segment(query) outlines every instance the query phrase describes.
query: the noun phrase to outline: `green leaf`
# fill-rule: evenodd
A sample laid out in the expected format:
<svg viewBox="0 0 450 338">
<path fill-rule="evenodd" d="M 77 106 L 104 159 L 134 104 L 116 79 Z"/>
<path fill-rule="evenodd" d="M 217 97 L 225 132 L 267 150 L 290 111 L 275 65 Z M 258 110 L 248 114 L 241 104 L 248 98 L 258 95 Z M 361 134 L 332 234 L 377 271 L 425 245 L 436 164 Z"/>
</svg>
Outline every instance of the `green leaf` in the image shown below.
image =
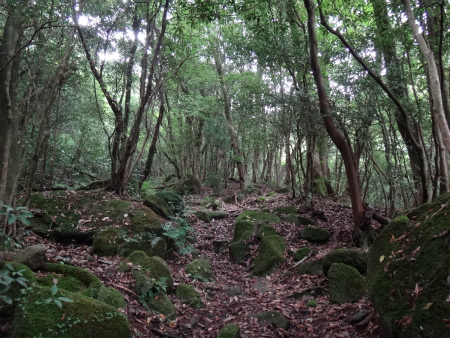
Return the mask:
<svg viewBox="0 0 450 338">
<path fill-rule="evenodd" d="M 12 299 L 10 297 L 2 295 L 0 295 L 0 299 L 1 299 L 6 303 L 10 305 L 13 303 Z"/>
<path fill-rule="evenodd" d="M 57 285 L 55 284 L 54 284 L 51 289 L 51 293 L 53 297 L 56 293 L 57 293 L 58 289 Z"/>
<path fill-rule="evenodd" d="M 73 303 L 74 301 L 72 299 L 65 297 L 58 297 L 58 300 L 69 303 Z"/>
<path fill-rule="evenodd" d="M 62 308 L 62 304 L 61 301 L 57 300 L 59 299 L 54 299 L 54 303 L 60 308 Z"/>
</svg>

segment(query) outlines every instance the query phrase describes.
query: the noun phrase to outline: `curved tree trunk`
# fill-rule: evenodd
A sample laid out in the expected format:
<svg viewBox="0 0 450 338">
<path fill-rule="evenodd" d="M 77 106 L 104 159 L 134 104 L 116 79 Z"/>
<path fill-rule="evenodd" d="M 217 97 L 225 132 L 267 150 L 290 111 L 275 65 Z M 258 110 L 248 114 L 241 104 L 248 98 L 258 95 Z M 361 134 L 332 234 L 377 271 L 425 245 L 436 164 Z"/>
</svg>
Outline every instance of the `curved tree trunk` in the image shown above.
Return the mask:
<svg viewBox="0 0 450 338">
<path fill-rule="evenodd" d="M 360 189 L 360 185 L 357 168 L 353 160 L 353 151 L 343 135 L 339 131 L 330 114 L 330 106 L 318 58 L 318 51 L 315 22 L 315 5 L 313 0 L 303 0 L 308 13 L 308 32 L 310 49 L 311 65 L 315 82 L 318 90 L 320 113 L 321 113 L 324 125 L 328 134 L 340 152 L 344 162 L 348 184 L 348 190 L 351 200 L 354 225 L 354 229 L 359 232 L 363 219 L 364 209 Z"/>
</svg>

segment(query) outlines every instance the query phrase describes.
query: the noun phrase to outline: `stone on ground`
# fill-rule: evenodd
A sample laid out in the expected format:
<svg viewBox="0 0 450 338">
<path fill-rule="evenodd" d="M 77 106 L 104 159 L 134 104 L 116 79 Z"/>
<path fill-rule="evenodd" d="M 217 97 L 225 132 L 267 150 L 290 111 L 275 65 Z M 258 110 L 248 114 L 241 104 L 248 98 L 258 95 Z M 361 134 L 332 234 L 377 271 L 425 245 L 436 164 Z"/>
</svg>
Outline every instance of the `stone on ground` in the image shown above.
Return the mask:
<svg viewBox="0 0 450 338">
<path fill-rule="evenodd" d="M 275 235 L 270 235 L 272 236 L 267 236 L 262 239 L 259 249 L 258 254 L 255 260 L 255 265 L 252 270 L 252 274 L 256 276 L 263 276 L 268 275 L 274 272 L 279 264 L 284 263 L 284 250 L 286 249 L 286 245 L 282 237 Z"/>
<path fill-rule="evenodd" d="M 341 263 L 333 263 L 328 271 L 329 289 L 331 301 L 336 303 L 355 302 L 359 300 L 366 292 L 366 282 L 363 276 L 359 273 L 357 269 L 351 266 Z"/>
<path fill-rule="evenodd" d="M 197 194 L 199 194 L 201 189 L 201 184 L 198 178 L 191 174 L 186 174 L 186 175 L 180 178 L 172 187 L 173 191 L 180 195 Z"/>
<path fill-rule="evenodd" d="M 128 256 L 127 260 L 132 263 L 135 267 L 139 268 L 143 271 L 147 272 L 150 278 L 154 279 L 156 281 L 161 280 L 161 278 L 165 280 L 165 285 L 169 291 L 174 285 L 174 279 L 169 267 L 165 261 L 165 260 L 160 257 L 156 256 L 149 257 L 142 251 L 134 251 Z"/>
<path fill-rule="evenodd" d="M 145 198 L 143 204 L 153 210 L 156 213 L 162 217 L 168 219 L 173 216 L 173 214 L 169 206 L 165 200 L 157 196 L 153 195 L 150 195 Z"/>
<path fill-rule="evenodd" d="M 318 227 L 306 227 L 301 231 L 300 236 L 303 239 L 308 241 L 312 243 L 323 243 L 327 242 L 330 236 L 329 232 L 325 229 Z"/>
<path fill-rule="evenodd" d="M 302 247 L 304 248 L 301 248 L 294 253 L 293 257 L 294 261 L 300 261 L 305 257 L 309 255 L 313 251 L 311 248 L 307 247 Z"/>
<path fill-rule="evenodd" d="M 179 284 L 176 289 L 176 297 L 180 299 L 183 304 L 187 304 L 193 308 L 199 309 L 204 307 L 204 305 L 199 294 L 192 285 L 183 284 Z"/>
<path fill-rule="evenodd" d="M 21 263 L 27 266 L 32 270 L 36 270 L 43 264 L 45 256 L 45 252 L 47 251 L 47 247 L 43 244 L 36 244 L 38 245 L 33 245 L 20 250 L 14 255 L 14 261 Z"/>
<path fill-rule="evenodd" d="M 289 323 L 285 317 L 281 314 L 277 312 L 271 311 L 266 311 L 268 312 L 264 312 L 251 315 L 248 317 L 254 317 L 258 319 L 258 322 L 264 322 L 270 325 L 273 325 L 278 328 L 283 328 L 281 329 L 287 330 L 289 326 Z"/>
<path fill-rule="evenodd" d="M 220 330 L 217 336 L 217 338 L 238 338 L 239 336 L 240 329 L 238 325 L 236 324 L 228 324 Z"/>
<path fill-rule="evenodd" d="M 333 263 L 343 263 L 347 265 L 352 266 L 358 270 L 361 274 L 365 274 L 367 269 L 367 255 L 364 251 L 357 249 L 337 249 L 330 252 L 325 256 L 323 260 L 323 264 L 324 274 L 327 275 L 329 269 Z"/>
<path fill-rule="evenodd" d="M 212 282 L 216 280 L 215 279 L 214 273 L 211 267 L 211 263 L 209 259 L 198 259 L 186 265 L 185 269 L 186 273 L 197 279 L 204 281 Z"/>
</svg>

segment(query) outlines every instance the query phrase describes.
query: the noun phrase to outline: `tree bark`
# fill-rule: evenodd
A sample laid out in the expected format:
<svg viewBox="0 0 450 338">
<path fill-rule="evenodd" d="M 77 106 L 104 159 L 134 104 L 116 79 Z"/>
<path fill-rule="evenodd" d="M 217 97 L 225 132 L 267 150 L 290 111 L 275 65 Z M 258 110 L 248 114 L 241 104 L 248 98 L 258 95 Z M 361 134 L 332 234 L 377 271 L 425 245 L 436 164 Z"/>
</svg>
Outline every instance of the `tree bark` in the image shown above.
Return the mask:
<svg viewBox="0 0 450 338">
<path fill-rule="evenodd" d="M 348 190 L 351 199 L 354 229 L 359 232 L 364 213 L 363 204 L 360 189 L 360 184 L 358 176 L 357 167 L 353 161 L 353 151 L 343 135 L 339 131 L 330 114 L 330 107 L 318 57 L 318 48 L 315 23 L 315 5 L 313 0 L 303 0 L 308 14 L 308 31 L 310 51 L 311 66 L 314 78 L 318 91 L 320 111 L 326 131 L 340 152 L 344 162 L 348 184 Z"/>
</svg>

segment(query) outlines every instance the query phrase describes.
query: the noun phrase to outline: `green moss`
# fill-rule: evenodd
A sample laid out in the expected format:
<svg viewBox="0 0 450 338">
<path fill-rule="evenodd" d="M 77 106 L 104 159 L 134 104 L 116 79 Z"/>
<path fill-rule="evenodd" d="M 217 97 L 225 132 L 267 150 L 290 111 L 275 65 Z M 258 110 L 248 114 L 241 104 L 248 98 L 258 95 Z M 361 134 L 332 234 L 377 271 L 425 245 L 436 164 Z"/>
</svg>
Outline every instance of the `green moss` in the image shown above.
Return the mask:
<svg viewBox="0 0 450 338">
<path fill-rule="evenodd" d="M 311 248 L 307 247 L 302 247 L 304 248 L 300 248 L 293 256 L 293 259 L 296 261 L 300 261 L 305 257 L 309 255 L 313 251 Z"/>
<path fill-rule="evenodd" d="M 8 271 L 8 276 L 16 280 L 21 277 L 23 277 L 27 286 L 29 286 L 35 282 L 36 282 L 35 276 L 31 269 L 21 263 L 10 261 L 0 261 L 0 273 L 5 273 L 2 271 Z M 8 297 L 13 300 L 19 298 L 22 294 L 21 290 L 25 289 L 24 286 L 16 282 L 12 282 L 9 289 L 3 293 L 4 289 L 0 288 L 2 292 L 1 294 Z M 0 298 L 0 310 L 2 310 L 2 307 L 5 303 L 4 304 Z M 7 267 L 7 264 L 12 266 L 13 271 Z M 2 315 L 2 311 L 0 311 L 0 315 Z"/>
<path fill-rule="evenodd" d="M 98 300 L 115 308 L 124 308 L 126 307 L 126 303 L 121 293 L 115 289 L 110 287 L 103 287 L 99 290 L 98 295 Z"/>
<path fill-rule="evenodd" d="M 170 270 L 166 262 L 161 258 L 157 256 L 149 257 L 142 251 L 135 251 L 129 255 L 127 259 L 136 266 L 141 266 L 142 270 L 148 272 L 151 279 L 158 280 L 161 278 L 165 278 L 166 279 L 165 283 L 168 289 L 172 288 L 174 284 L 174 280 Z"/>
<path fill-rule="evenodd" d="M 126 238 L 128 237 L 126 232 L 122 229 L 114 227 L 109 227 L 104 230 L 96 233 L 91 249 L 91 252 L 100 256 L 113 256 L 117 255 L 120 246 L 124 243 Z"/>
<path fill-rule="evenodd" d="M 169 251 L 169 246 L 168 242 L 165 238 L 156 236 L 146 232 L 138 233 L 129 238 L 123 243 L 118 252 L 118 254 L 122 256 L 127 257 L 134 251 L 144 251 L 146 255 L 150 257 L 157 256 L 162 257 L 162 258 L 166 257 Z"/>
<path fill-rule="evenodd" d="M 233 242 L 229 244 L 229 249 L 230 257 L 231 261 L 232 261 L 238 264 L 242 264 L 246 262 L 247 260 L 247 256 L 250 251 L 250 247 L 242 241 L 236 241 L 238 242 Z"/>
<path fill-rule="evenodd" d="M 172 218 L 173 214 L 169 206 L 165 200 L 159 197 L 154 195 L 146 196 L 146 197 L 144 201 L 144 205 L 145 205 L 151 209 L 156 213 L 162 217 L 166 218 L 167 219 Z"/>
<path fill-rule="evenodd" d="M 230 324 L 228 325 L 227 325 L 220 330 L 217 336 L 217 338 L 238 338 L 240 329 L 238 325 L 236 324 Z"/>
<path fill-rule="evenodd" d="M 117 199 L 108 199 L 110 200 L 105 200 L 97 202 L 93 207 L 91 211 L 95 217 L 99 216 L 100 219 L 105 217 L 109 217 L 110 219 L 121 220 L 125 219 L 124 215 L 129 213 L 129 211 L 131 204 L 125 201 Z"/>
<path fill-rule="evenodd" d="M 205 211 L 205 212 L 210 219 L 222 219 L 227 217 L 228 216 L 227 212 L 221 211 Z"/>
<path fill-rule="evenodd" d="M 43 267 L 42 271 L 54 273 L 65 277 L 61 279 L 67 278 L 60 286 L 58 282 L 59 287 L 67 286 L 67 288 L 74 290 L 88 297 L 97 298 L 98 293 L 102 286 L 100 279 L 92 273 L 87 270 L 83 269 L 73 266 L 54 263 L 46 263 Z M 85 286 L 80 290 L 81 285 Z M 44 284 L 49 282 L 44 280 Z M 74 284 L 74 280 L 79 281 Z"/>
<path fill-rule="evenodd" d="M 158 314 L 164 315 L 167 320 L 174 320 L 176 317 L 176 310 L 167 295 L 162 291 L 158 291 L 153 297 L 149 297 L 144 300 L 145 305 L 152 311 Z"/>
<path fill-rule="evenodd" d="M 448 235 L 441 235 L 450 229 L 448 218 L 450 210 L 450 194 L 445 194 L 438 197 L 435 202 L 424 205 L 409 212 L 408 215 L 412 221 L 405 216 L 398 217 L 387 225 L 380 233 L 370 248 L 368 262 L 368 286 L 369 294 L 380 316 L 389 329 L 392 336 L 407 337 L 421 336 L 426 332 L 427 336 L 444 337 L 449 336 L 449 330 L 445 328 L 443 321 L 449 319 L 450 305 L 446 300 L 450 293 L 450 285 L 446 282 L 450 272 L 450 255 Z M 402 326 L 398 322 L 409 320 L 409 324 Z M 420 289 L 416 296 L 416 288 Z"/>
<path fill-rule="evenodd" d="M 236 218 L 236 222 L 243 221 L 250 221 L 256 224 L 261 223 L 271 223 L 280 224 L 280 218 L 276 215 L 264 212 L 257 210 L 245 210 Z"/>
<path fill-rule="evenodd" d="M 297 213 L 297 209 L 295 206 L 291 205 L 289 206 L 280 207 L 275 209 L 274 208 L 274 213 L 278 215 L 287 214 L 295 214 Z"/>
<path fill-rule="evenodd" d="M 234 225 L 233 242 L 242 241 L 244 241 L 248 239 L 255 233 L 257 229 L 257 225 L 250 221 L 246 220 L 239 220 L 241 221 L 236 220 Z"/>
<path fill-rule="evenodd" d="M 263 203 L 267 200 L 263 197 L 258 197 L 256 200 L 257 203 Z"/>
<path fill-rule="evenodd" d="M 156 196 L 166 201 L 166 202 L 169 206 L 171 210 L 175 215 L 179 215 L 183 213 L 185 206 L 185 204 L 182 198 L 177 194 L 173 191 L 167 190 L 163 190 L 165 191 L 160 191 L 155 194 L 155 196 Z"/>
<path fill-rule="evenodd" d="M 316 307 L 317 305 L 317 301 L 314 299 L 308 299 L 306 303 L 306 306 L 309 307 Z"/>
<path fill-rule="evenodd" d="M 328 275 L 330 295 L 330 301 L 337 303 L 352 302 L 357 301 L 366 293 L 366 282 L 363 276 L 359 273 L 357 269 L 351 266 L 341 263 L 333 263 L 328 271 Z"/>
<path fill-rule="evenodd" d="M 301 216 L 299 216 L 297 217 L 300 224 L 301 225 L 315 225 L 316 223 L 315 221 L 307 217 Z"/>
<path fill-rule="evenodd" d="M 193 308 L 202 308 L 205 306 L 204 305 L 199 294 L 195 289 L 193 286 L 185 284 L 179 284 L 176 289 L 176 297 L 180 299 L 183 304 L 187 304 L 191 306 Z"/>
<path fill-rule="evenodd" d="M 267 197 L 271 197 L 277 195 L 277 193 L 275 192 L 270 192 L 265 195 Z"/>
<path fill-rule="evenodd" d="M 301 224 L 298 217 L 294 214 L 287 214 L 289 215 L 284 215 L 280 216 L 282 221 L 295 224 L 297 226 L 301 225 Z"/>
<path fill-rule="evenodd" d="M 363 251 L 356 249 L 337 249 L 330 252 L 324 257 L 323 262 L 323 267 L 325 275 L 327 275 L 329 269 L 333 263 L 342 263 L 347 265 L 352 266 L 358 270 L 361 274 L 365 274 L 367 269 L 367 254 Z"/>
<path fill-rule="evenodd" d="M 284 251 L 286 247 L 285 243 L 282 237 L 275 235 L 267 236 L 262 239 L 259 249 L 258 254 L 255 260 L 255 265 L 252 271 L 252 274 L 258 276 L 263 276 L 267 275 L 271 273 L 275 270 L 278 265 L 284 262 Z"/>
<path fill-rule="evenodd" d="M 327 190 L 324 178 L 317 178 L 319 179 L 314 179 L 314 189 L 315 193 L 324 198 L 327 197 Z"/>
<path fill-rule="evenodd" d="M 191 275 L 192 277 L 206 281 L 212 282 L 216 280 L 215 279 L 214 273 L 211 267 L 211 262 L 207 259 L 198 259 L 186 265 L 185 269 L 186 273 Z"/>
<path fill-rule="evenodd" d="M 266 236 L 277 235 L 277 233 L 276 229 L 267 224 L 262 224 L 259 228 L 257 234 L 258 238 L 262 239 L 262 238 Z"/>
<path fill-rule="evenodd" d="M 132 214 L 131 221 L 131 226 L 130 231 L 134 234 L 142 232 L 149 232 L 158 236 L 162 236 L 164 231 L 161 225 L 161 219 L 156 213 L 149 209 L 135 209 Z"/>
<path fill-rule="evenodd" d="M 122 338 L 131 337 L 129 325 L 125 316 L 117 311 L 115 308 L 91 298 L 77 293 L 73 293 L 63 290 L 58 291 L 56 297 L 63 296 L 72 299 L 72 303 L 64 302 L 61 310 L 54 302 L 45 305 L 36 303 L 51 296 L 50 288 L 41 287 L 32 292 L 27 295 L 27 300 L 23 305 L 24 313 L 18 306 L 14 317 L 10 337 L 33 338 L 37 337 L 54 338 Z"/>
<path fill-rule="evenodd" d="M 57 285 L 59 289 L 63 289 L 72 292 L 82 292 L 87 289 L 86 285 L 81 281 L 76 278 L 76 277 L 58 274 L 50 274 L 46 276 L 38 279 L 38 284 L 42 286 L 50 287 L 54 284 L 53 281 L 56 278 L 58 281 Z"/>
<path fill-rule="evenodd" d="M 186 175 L 180 178 L 172 187 L 173 191 L 176 193 L 180 195 L 195 194 L 199 194 L 201 189 L 201 184 L 199 180 L 194 175 L 190 174 L 186 174 Z"/>
<path fill-rule="evenodd" d="M 301 231 L 300 236 L 303 239 L 308 241 L 312 243 L 322 243 L 327 242 L 330 236 L 329 232 L 325 229 L 317 227 L 307 227 Z"/>
<path fill-rule="evenodd" d="M 300 275 L 323 275 L 322 259 L 319 260 L 315 260 L 303 263 L 298 266 L 296 272 Z"/>
</svg>

